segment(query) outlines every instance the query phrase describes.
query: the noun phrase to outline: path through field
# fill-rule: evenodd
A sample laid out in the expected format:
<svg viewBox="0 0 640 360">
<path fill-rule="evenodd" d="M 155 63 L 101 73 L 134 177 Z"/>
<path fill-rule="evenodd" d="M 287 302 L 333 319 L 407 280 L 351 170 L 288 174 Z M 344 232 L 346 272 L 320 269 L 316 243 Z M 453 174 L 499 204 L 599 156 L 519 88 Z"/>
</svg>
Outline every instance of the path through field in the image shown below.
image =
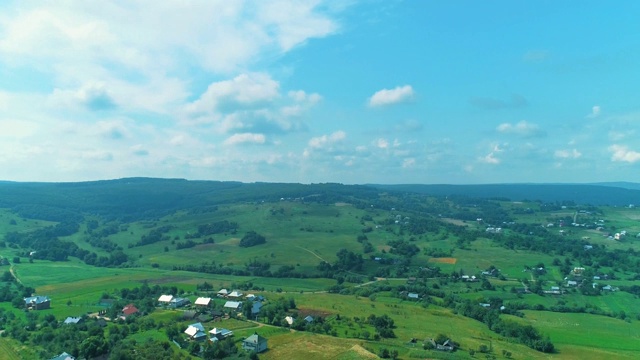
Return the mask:
<svg viewBox="0 0 640 360">
<path fill-rule="evenodd" d="M 295 246 L 310 253 L 319 259 L 324 262 L 328 262 L 316 253 L 310 250 L 300 246 Z"/>
<path fill-rule="evenodd" d="M 18 278 L 15 272 L 15 267 L 12 265 L 10 268 L 10 272 L 12 276 L 13 276 L 17 283 L 22 284 L 21 280 Z"/>
</svg>

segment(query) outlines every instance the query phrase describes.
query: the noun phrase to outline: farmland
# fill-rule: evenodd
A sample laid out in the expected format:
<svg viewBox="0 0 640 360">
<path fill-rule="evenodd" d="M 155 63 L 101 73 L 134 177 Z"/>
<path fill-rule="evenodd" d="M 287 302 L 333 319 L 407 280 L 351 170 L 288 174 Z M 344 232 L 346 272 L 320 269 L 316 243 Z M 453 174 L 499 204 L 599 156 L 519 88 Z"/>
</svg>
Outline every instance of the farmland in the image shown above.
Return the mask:
<svg viewBox="0 0 640 360">
<path fill-rule="evenodd" d="M 124 354 L 132 343 L 115 348 L 106 335 L 127 331 L 123 339 L 152 344 L 167 343 L 172 357 L 195 358 L 220 350 L 202 346 L 201 352 L 181 333 L 194 320 L 184 317 L 185 311 L 199 312 L 192 304 L 179 310 L 156 306 L 157 293 L 172 292 L 193 302 L 201 296 L 213 297 L 211 311 L 223 310 L 226 299 L 215 296 L 218 289 L 237 289 L 265 297 L 265 310 L 249 318 L 241 312 L 203 319 L 206 328 L 223 327 L 233 331 L 235 347 L 255 332 L 269 340 L 269 350 L 257 356 L 264 358 L 354 359 L 383 357 L 410 358 L 444 358 L 510 357 L 515 359 L 634 358 L 640 333 L 640 312 L 637 308 L 638 260 L 635 251 L 640 249 L 640 212 L 637 208 L 463 198 L 445 198 L 417 193 L 388 191 L 338 185 L 294 186 L 279 183 L 253 187 L 215 185 L 212 191 L 200 182 L 190 188 L 155 179 L 147 187 L 135 185 L 139 202 L 134 210 L 124 203 L 110 204 L 106 197 L 94 192 L 95 204 L 79 201 L 55 204 L 42 195 L 43 208 L 30 199 L 28 209 L 6 200 L 0 212 L 0 255 L 6 262 L 2 286 L 15 295 L 0 303 L 1 324 L 7 336 L 0 337 L 0 346 L 7 359 L 53 357 L 61 348 L 42 344 L 42 329 L 53 335 L 65 329 L 49 325 L 69 317 L 86 316 L 90 330 L 97 314 L 119 312 L 108 304 L 130 302 L 146 311 L 131 320 L 110 323 L 104 332 L 104 347 L 81 346 L 73 351 L 84 354 Z M 52 308 L 26 312 L 20 308 L 20 291 L 50 297 Z M 453 353 L 431 349 L 428 339 L 445 336 L 457 344 Z M 533 327 L 535 342 L 504 329 Z M 283 324 L 285 314 L 298 319 L 311 315 L 318 321 Z M 105 194 L 117 194 L 124 185 L 116 180 L 111 187 L 100 183 Z M 164 204 L 154 185 L 174 194 L 174 201 Z M 249 234 L 264 238 L 265 242 L 243 246 Z M 279 301 L 295 303 L 295 307 L 276 311 Z M 51 205 L 64 206 L 65 219 L 61 219 Z M 389 328 L 381 328 L 374 320 L 388 318 Z M 248 356 L 241 351 L 227 354 L 229 358 Z M 191 193 L 206 194 L 190 200 Z M 170 341 L 184 342 L 181 349 Z M 71 191 L 67 199 L 81 196 Z"/>
</svg>

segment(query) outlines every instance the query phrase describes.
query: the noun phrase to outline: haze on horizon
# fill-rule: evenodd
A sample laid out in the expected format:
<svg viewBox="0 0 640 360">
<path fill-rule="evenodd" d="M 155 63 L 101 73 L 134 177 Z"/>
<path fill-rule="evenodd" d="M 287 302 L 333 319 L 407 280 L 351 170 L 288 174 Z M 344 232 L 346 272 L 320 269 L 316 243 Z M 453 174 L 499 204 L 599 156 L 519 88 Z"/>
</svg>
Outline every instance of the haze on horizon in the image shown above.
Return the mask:
<svg viewBox="0 0 640 360">
<path fill-rule="evenodd" d="M 46 2 L 12 0 L 0 3 L 0 179 L 16 181 L 79 181 L 143 176 L 147 177 L 280 182 L 405 183 L 487 183 L 636 181 L 640 168 L 640 48 L 640 2 L 583 1 L 578 5 L 569 2 L 457 1 L 177 1 L 86 2 L 77 0 Z"/>
</svg>

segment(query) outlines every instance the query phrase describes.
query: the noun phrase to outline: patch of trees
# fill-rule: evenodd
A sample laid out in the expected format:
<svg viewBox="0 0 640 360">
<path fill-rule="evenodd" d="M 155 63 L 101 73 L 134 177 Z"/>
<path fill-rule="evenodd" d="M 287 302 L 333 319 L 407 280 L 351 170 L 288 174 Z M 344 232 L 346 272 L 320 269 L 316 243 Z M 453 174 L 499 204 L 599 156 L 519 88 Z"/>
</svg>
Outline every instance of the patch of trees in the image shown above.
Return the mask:
<svg viewBox="0 0 640 360">
<path fill-rule="evenodd" d="M 451 295 L 445 296 L 445 305 L 449 306 L 462 315 L 472 318 L 486 324 L 489 329 L 499 334 L 508 338 L 513 339 L 535 350 L 546 353 L 551 353 L 555 352 L 555 348 L 549 337 L 542 336 L 535 328 L 530 325 L 525 325 L 512 321 L 501 319 L 499 310 L 492 308 L 485 308 L 470 300 L 457 300 Z"/>
<path fill-rule="evenodd" d="M 266 243 L 266 238 L 263 236 L 259 234 L 254 231 L 248 231 L 243 237 L 240 241 L 239 246 L 242 247 L 249 247 L 258 245 Z"/>
<path fill-rule="evenodd" d="M 372 314 L 367 317 L 367 322 L 374 327 L 377 333 L 380 337 L 385 338 L 395 338 L 396 336 L 393 330 L 395 327 L 394 321 L 389 316 L 385 314 L 381 316 L 377 316 Z"/>
<path fill-rule="evenodd" d="M 198 231 L 196 236 L 199 237 L 229 232 L 234 233 L 239 227 L 238 223 L 234 222 L 231 222 L 227 220 L 222 220 L 214 223 L 199 225 L 198 227 Z"/>
<path fill-rule="evenodd" d="M 171 225 L 164 225 L 150 231 L 148 234 L 142 235 L 140 239 L 134 246 L 142 246 L 156 243 L 162 241 L 167 241 L 171 238 L 167 235 L 165 235 L 175 227 Z"/>
<path fill-rule="evenodd" d="M 420 252 L 420 249 L 414 244 L 408 242 L 404 240 L 392 240 L 387 243 L 391 248 L 389 252 L 393 254 L 401 255 L 402 256 L 408 258 L 412 257 Z"/>
</svg>

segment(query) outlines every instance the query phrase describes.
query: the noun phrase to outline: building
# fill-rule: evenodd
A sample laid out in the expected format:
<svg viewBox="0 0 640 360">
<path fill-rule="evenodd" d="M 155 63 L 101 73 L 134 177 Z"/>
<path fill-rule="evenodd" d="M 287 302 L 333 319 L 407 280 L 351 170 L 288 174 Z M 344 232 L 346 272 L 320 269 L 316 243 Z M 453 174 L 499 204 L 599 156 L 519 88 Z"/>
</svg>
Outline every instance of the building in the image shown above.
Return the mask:
<svg viewBox="0 0 640 360">
<path fill-rule="evenodd" d="M 259 334 L 255 333 L 254 334 L 245 339 L 242 343 L 242 347 L 244 350 L 259 353 L 267 350 L 267 339 L 258 335 Z"/>
<path fill-rule="evenodd" d="M 222 328 L 215 328 L 211 330 L 210 329 L 209 333 L 214 337 L 218 340 L 221 340 L 231 336 L 233 336 L 233 332 L 230 330 Z"/>
<path fill-rule="evenodd" d="M 242 302 L 232 301 L 227 301 L 224 306 L 225 309 L 233 310 L 237 311 L 241 310 L 242 306 Z"/>
<path fill-rule="evenodd" d="M 121 312 L 120 319 L 124 320 L 130 316 L 135 314 L 139 312 L 139 310 L 132 304 L 128 304 L 123 308 Z"/>
<path fill-rule="evenodd" d="M 194 304 L 198 307 L 209 307 L 209 306 L 211 302 L 211 298 L 205 297 L 200 297 L 198 298 L 197 298 Z"/>
<path fill-rule="evenodd" d="M 199 323 L 195 323 L 188 326 L 184 333 L 188 335 L 190 340 L 200 341 L 205 339 L 206 337 L 205 329 L 203 325 L 202 324 L 198 322 Z"/>
<path fill-rule="evenodd" d="M 82 322 L 83 319 L 80 317 L 68 317 L 64 320 L 63 324 L 77 324 L 81 322 Z"/>
<path fill-rule="evenodd" d="M 190 300 L 186 298 L 176 297 L 174 299 L 173 297 L 169 303 L 169 307 L 172 308 L 177 308 L 185 306 L 189 304 L 190 304 Z"/>
<path fill-rule="evenodd" d="M 28 309 L 36 310 L 49 309 L 51 304 L 50 305 L 51 301 L 50 298 L 46 296 L 33 296 L 25 298 L 24 297 L 25 305 Z"/>
<path fill-rule="evenodd" d="M 75 360 L 75 357 L 74 357 L 66 352 L 63 352 L 63 353 L 52 358 L 49 360 Z"/>
<path fill-rule="evenodd" d="M 169 303 L 173 300 L 173 296 L 171 295 L 161 295 L 158 299 L 158 304 L 161 305 L 165 306 L 171 304 Z"/>
</svg>

